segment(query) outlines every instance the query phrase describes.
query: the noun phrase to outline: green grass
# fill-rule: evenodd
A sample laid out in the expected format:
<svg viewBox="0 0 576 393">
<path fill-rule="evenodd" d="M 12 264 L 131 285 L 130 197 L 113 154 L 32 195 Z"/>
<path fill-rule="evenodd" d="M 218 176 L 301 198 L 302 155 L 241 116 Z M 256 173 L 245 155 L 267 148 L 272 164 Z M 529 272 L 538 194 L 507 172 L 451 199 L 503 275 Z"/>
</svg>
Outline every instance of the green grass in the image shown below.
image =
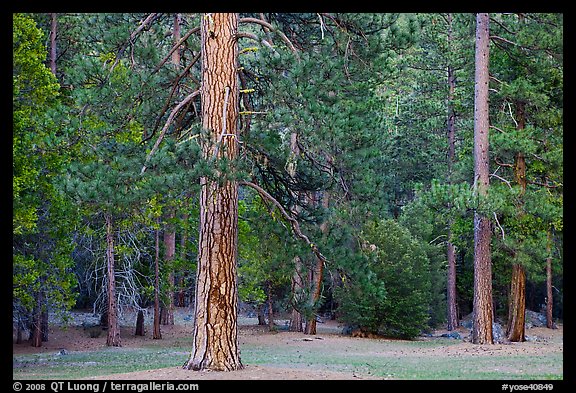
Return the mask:
<svg viewBox="0 0 576 393">
<path fill-rule="evenodd" d="M 244 364 L 272 367 L 299 368 L 309 370 L 342 371 L 393 379 L 486 379 L 527 380 L 562 379 L 562 353 L 552 352 L 538 355 L 530 354 L 503 355 L 498 354 L 486 355 L 470 354 L 454 356 L 447 352 L 443 355 L 426 353 L 427 349 L 441 348 L 456 344 L 454 340 L 440 339 L 425 341 L 392 341 L 357 339 L 343 342 L 339 345 L 330 345 L 320 340 L 314 340 L 307 345 L 293 346 L 281 340 L 275 345 L 248 344 L 241 346 L 241 357 Z M 169 367 L 179 367 L 187 360 L 191 346 L 190 340 L 179 340 L 170 346 L 152 345 L 139 348 L 112 348 L 59 355 L 53 353 L 18 355 L 13 356 L 13 379 L 72 379 Z"/>
<path fill-rule="evenodd" d="M 538 356 L 531 355 L 487 356 L 439 356 L 421 355 L 418 350 L 423 349 L 455 345 L 455 341 L 439 339 L 431 341 L 418 341 L 376 342 L 368 340 L 354 342 L 355 348 L 325 348 L 319 351 L 317 347 L 306 350 L 295 348 L 248 347 L 243 349 L 242 354 L 244 363 L 271 366 L 287 366 L 296 368 L 354 372 L 360 374 L 393 379 L 538 379 L 562 379 L 562 353 L 555 353 Z"/>
<path fill-rule="evenodd" d="M 73 379 L 112 374 L 168 367 L 182 365 L 188 356 L 184 349 L 180 351 L 173 348 L 115 348 L 111 347 L 102 350 L 75 352 L 70 352 L 66 355 L 45 354 L 23 355 L 13 356 L 13 379 Z"/>
</svg>

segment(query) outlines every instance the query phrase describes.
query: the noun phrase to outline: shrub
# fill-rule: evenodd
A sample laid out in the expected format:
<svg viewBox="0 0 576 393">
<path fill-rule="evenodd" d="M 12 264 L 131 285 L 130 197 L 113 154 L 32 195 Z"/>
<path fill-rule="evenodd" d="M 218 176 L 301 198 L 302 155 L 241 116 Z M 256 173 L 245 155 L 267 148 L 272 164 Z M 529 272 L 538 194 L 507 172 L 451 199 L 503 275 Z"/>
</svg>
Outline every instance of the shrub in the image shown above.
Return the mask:
<svg viewBox="0 0 576 393">
<path fill-rule="evenodd" d="M 392 219 L 369 223 L 362 233 L 362 251 L 365 257 L 365 263 L 357 267 L 350 266 L 343 284 L 336 292 L 340 305 L 339 312 L 343 321 L 366 332 L 383 334 L 389 336 L 409 339 L 416 336 L 427 327 L 430 293 L 429 263 L 425 248 L 425 244 L 411 236 L 409 231 Z"/>
</svg>

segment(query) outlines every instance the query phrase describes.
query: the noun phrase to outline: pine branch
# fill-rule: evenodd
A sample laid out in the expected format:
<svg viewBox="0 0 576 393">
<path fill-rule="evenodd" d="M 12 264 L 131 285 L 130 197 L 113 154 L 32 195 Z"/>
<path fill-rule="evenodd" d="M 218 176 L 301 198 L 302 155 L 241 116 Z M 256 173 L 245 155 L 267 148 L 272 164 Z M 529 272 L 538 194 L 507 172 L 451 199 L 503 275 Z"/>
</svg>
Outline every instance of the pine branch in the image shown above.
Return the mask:
<svg viewBox="0 0 576 393">
<path fill-rule="evenodd" d="M 249 38 L 255 41 L 260 42 L 273 51 L 276 52 L 276 51 L 272 44 L 266 40 L 264 39 L 259 40 L 258 36 L 252 33 L 246 32 L 238 32 L 236 35 L 237 38 Z"/>
<path fill-rule="evenodd" d="M 279 35 L 280 37 L 292 51 L 298 60 L 300 60 L 299 56 L 298 51 L 293 44 L 283 32 L 278 29 L 274 28 L 271 24 L 263 20 L 255 18 L 248 17 L 239 19 L 239 23 L 255 23 L 265 27 Z"/>
<path fill-rule="evenodd" d="M 160 70 L 160 69 L 168 60 L 171 56 L 173 52 L 177 50 L 191 35 L 199 31 L 201 29 L 198 27 L 192 29 L 177 42 L 168 53 L 160 62 L 155 68 L 152 72 L 152 74 L 153 74 Z M 195 62 L 196 60 L 192 61 Z"/>
<path fill-rule="evenodd" d="M 303 239 L 311 248 L 313 253 L 322 261 L 325 263 L 328 261 L 325 256 L 321 253 L 316 245 L 310 241 L 310 240 L 306 235 L 302 233 L 298 221 L 289 214 L 287 212 L 284 208 L 275 198 L 262 188 L 256 184 L 252 182 L 244 181 L 240 181 L 239 184 L 251 187 L 257 191 L 261 197 L 269 201 L 275 205 L 282 214 L 291 224 L 293 230 L 299 238 Z"/>
<path fill-rule="evenodd" d="M 177 113 L 189 102 L 196 96 L 201 92 L 196 90 L 179 103 L 172 111 L 169 116 L 156 142 L 151 150 L 147 156 L 144 164 L 140 173 L 143 174 L 147 168 L 146 166 L 151 157 L 155 152 L 159 146 L 164 137 L 166 133 L 168 128 L 172 122 Z"/>
</svg>

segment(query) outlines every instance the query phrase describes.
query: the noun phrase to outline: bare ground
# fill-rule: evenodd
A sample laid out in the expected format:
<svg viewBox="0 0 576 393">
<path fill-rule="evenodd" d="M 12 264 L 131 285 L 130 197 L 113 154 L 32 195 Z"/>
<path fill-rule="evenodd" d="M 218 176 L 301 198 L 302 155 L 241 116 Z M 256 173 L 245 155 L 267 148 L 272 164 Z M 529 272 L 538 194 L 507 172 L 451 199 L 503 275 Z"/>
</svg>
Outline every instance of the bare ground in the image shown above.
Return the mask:
<svg viewBox="0 0 576 393">
<path fill-rule="evenodd" d="M 350 337 L 340 334 L 341 328 L 336 321 L 328 321 L 319 325 L 318 334 L 314 336 L 284 331 L 276 333 L 268 332 L 266 327 L 256 325 L 254 320 L 245 318 L 240 321 L 239 338 L 240 347 L 256 346 L 264 348 L 283 346 L 288 349 L 298 351 L 331 351 L 340 355 L 349 352 L 350 356 L 365 355 L 390 356 L 395 358 L 413 356 L 414 352 L 403 347 L 401 340 L 381 338 L 375 339 Z M 353 371 L 345 372 L 305 368 L 288 364 L 275 364 L 271 366 L 247 364 L 242 370 L 230 372 L 199 372 L 184 370 L 179 367 L 172 367 L 90 378 L 90 379 L 139 380 L 176 380 L 185 379 L 206 380 L 274 380 L 305 379 L 309 380 L 328 379 L 337 380 L 382 379 Z M 535 328 L 527 329 L 526 333 L 532 340 L 522 343 L 510 343 L 490 345 L 475 345 L 465 340 L 469 332 L 464 327 L 458 330 L 464 339 L 451 341 L 449 345 L 441 346 L 435 345 L 418 347 L 418 357 L 483 357 L 493 355 L 540 355 L 544 353 L 563 353 L 563 325 L 559 324 L 558 329 Z M 65 349 L 69 351 L 89 351 L 107 348 L 105 332 L 99 337 L 93 338 L 81 327 L 74 326 L 65 328 L 54 326 L 50 328 L 49 339 L 41 348 L 34 348 L 27 342 L 20 344 L 13 344 L 13 354 L 44 353 L 55 352 Z M 133 327 L 122 329 L 122 347 L 127 348 L 137 348 L 145 346 L 186 346 L 192 334 L 192 323 L 177 319 L 175 326 L 162 326 L 162 340 L 153 340 L 149 330 L 144 337 L 135 336 Z M 419 337 L 419 341 L 435 340 L 446 330 L 438 330 L 432 333 L 434 337 Z"/>
</svg>

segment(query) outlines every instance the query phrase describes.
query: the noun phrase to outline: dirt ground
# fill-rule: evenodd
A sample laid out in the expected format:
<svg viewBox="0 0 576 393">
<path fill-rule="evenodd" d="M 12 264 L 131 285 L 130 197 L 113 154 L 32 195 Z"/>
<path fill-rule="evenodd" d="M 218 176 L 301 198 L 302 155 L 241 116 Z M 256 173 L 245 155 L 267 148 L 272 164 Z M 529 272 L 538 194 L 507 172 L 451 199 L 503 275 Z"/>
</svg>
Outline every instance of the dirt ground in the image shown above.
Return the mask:
<svg viewBox="0 0 576 393">
<path fill-rule="evenodd" d="M 176 380 L 185 379 L 206 380 L 230 379 L 237 380 L 277 380 L 300 379 L 315 380 L 322 379 L 343 380 L 374 379 L 368 375 L 357 375 L 354 371 L 342 372 L 296 368 L 291 368 L 289 364 L 272 366 L 252 365 L 248 364 L 241 370 L 230 372 L 197 372 L 191 377 L 190 371 L 175 367 L 118 374 L 112 376 L 94 377 L 90 379 L 139 380 Z M 267 327 L 258 326 L 252 321 L 246 319 L 239 322 L 239 337 L 240 347 L 251 345 L 266 346 L 288 345 L 295 349 L 308 349 L 316 344 L 321 348 L 352 348 L 363 344 L 370 351 L 369 339 L 378 342 L 395 340 L 385 339 L 355 338 L 341 334 L 342 327 L 335 321 L 328 321 L 318 325 L 318 334 L 314 336 L 306 336 L 301 333 L 284 332 L 274 333 L 267 332 Z M 464 327 L 458 330 L 464 339 L 451 345 L 423 347 L 419 349 L 419 356 L 487 356 L 491 355 L 540 354 L 551 351 L 563 353 L 563 325 L 559 324 L 558 329 L 535 328 L 527 329 L 526 333 L 530 341 L 523 343 L 510 343 L 490 345 L 475 345 L 465 340 L 469 332 Z M 106 348 L 106 338 L 105 333 L 96 338 L 90 338 L 88 332 L 81 327 L 70 327 L 64 328 L 52 326 L 49 333 L 49 341 L 45 342 L 41 348 L 34 348 L 27 342 L 20 344 L 13 344 L 13 354 L 56 352 L 62 349 L 69 351 L 88 351 Z M 182 345 L 184 339 L 192 336 L 192 322 L 177 321 L 175 326 L 162 326 L 162 340 L 153 340 L 151 332 L 147 331 L 144 337 L 134 336 L 133 327 L 122 329 L 122 347 L 133 348 L 152 345 Z M 395 350 L 392 356 L 409 356 L 410 354 Z M 433 336 L 439 337 L 446 330 L 433 331 Z M 432 340 L 435 338 L 422 336 L 419 340 Z"/>
</svg>

